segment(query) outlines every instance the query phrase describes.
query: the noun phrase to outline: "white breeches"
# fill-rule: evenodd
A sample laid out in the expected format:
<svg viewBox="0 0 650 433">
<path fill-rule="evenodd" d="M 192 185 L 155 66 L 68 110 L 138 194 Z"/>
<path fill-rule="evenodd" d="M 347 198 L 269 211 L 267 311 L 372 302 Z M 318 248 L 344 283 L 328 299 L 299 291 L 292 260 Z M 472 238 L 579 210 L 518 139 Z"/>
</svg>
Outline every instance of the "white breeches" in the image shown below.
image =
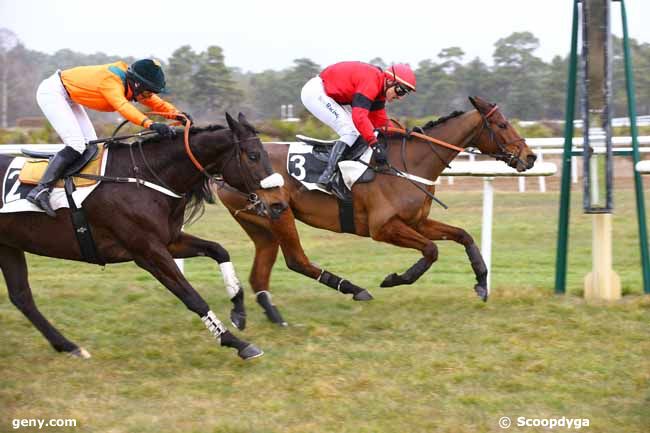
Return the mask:
<svg viewBox="0 0 650 433">
<path fill-rule="evenodd" d="M 57 72 L 43 81 L 39 86 L 36 95 L 38 104 L 48 120 L 64 143 L 81 153 L 85 148 L 88 141 L 97 139 L 96 133 L 92 124 L 83 106 L 71 100 L 68 95 Z"/>
<path fill-rule="evenodd" d="M 301 99 L 304 105 L 314 116 L 333 129 L 340 136 L 339 140 L 345 142 L 348 146 L 352 146 L 360 135 L 353 122 L 350 105 L 342 106 L 325 93 L 322 80 L 318 75 L 307 82 L 303 87 L 301 93 Z"/>
</svg>

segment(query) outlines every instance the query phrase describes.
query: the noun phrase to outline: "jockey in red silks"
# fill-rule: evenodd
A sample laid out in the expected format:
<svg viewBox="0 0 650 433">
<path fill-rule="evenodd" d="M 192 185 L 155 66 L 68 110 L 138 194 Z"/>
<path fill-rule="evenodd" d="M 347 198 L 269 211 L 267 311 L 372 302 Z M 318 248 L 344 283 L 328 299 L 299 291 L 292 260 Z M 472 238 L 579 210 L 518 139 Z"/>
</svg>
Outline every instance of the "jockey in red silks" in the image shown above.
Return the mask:
<svg viewBox="0 0 650 433">
<path fill-rule="evenodd" d="M 129 66 L 123 60 L 109 64 L 77 67 L 56 72 L 40 84 L 36 95 L 39 106 L 66 146 L 53 157 L 39 183 L 27 196 L 27 200 L 41 208 L 51 217 L 56 217 L 49 200 L 50 192 L 54 183 L 78 158 L 85 148 L 87 142 L 98 138 L 84 107 L 106 112 L 118 112 L 126 119 L 137 125 L 153 130 L 164 136 L 173 136 L 174 130 L 164 123 L 153 122 L 131 103 L 136 101 L 158 112 L 166 113 L 165 117 L 178 120 L 184 120 L 188 113 L 181 113 L 173 105 L 155 95 L 165 91 L 165 77 L 159 62 L 151 59 L 141 59 Z"/>
<path fill-rule="evenodd" d="M 395 64 L 384 70 L 376 66 L 361 62 L 340 62 L 326 68 L 317 76 L 313 78 L 304 85 L 301 94 L 302 103 L 313 115 L 336 131 L 339 136 L 332 149 L 327 166 L 317 182 L 329 191 L 337 164 L 347 146 L 352 146 L 360 135 L 374 149 L 376 163 L 382 164 L 386 162 L 385 150 L 378 146 L 374 130 L 388 125 L 389 121 L 385 109 L 385 103 L 398 99 L 416 90 L 416 76 L 408 64 Z"/>
</svg>

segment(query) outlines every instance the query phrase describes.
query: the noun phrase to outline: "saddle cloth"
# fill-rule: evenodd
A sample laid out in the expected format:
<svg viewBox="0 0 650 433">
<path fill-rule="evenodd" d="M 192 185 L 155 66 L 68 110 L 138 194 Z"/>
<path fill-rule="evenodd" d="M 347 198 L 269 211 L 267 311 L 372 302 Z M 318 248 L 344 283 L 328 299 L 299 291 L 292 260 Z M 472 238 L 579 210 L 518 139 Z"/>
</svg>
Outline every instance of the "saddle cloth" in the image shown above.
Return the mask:
<svg viewBox="0 0 650 433">
<path fill-rule="evenodd" d="M 37 185 L 44 173 L 48 165 L 49 161 L 44 159 L 28 159 L 23 166 L 20 172 L 19 179 L 22 184 L 33 185 Z M 81 169 L 80 173 L 85 174 L 98 175 L 100 174 L 102 158 L 105 148 L 103 145 L 98 145 L 98 150 L 96 155 Z M 76 178 L 74 183 L 78 187 L 86 187 L 94 184 L 98 181 L 94 179 Z M 64 188 L 64 179 L 59 179 L 55 185 L 56 188 Z"/>
<path fill-rule="evenodd" d="M 300 142 L 294 142 L 290 144 L 287 159 L 287 170 L 290 175 L 299 181 L 309 190 L 318 190 L 328 194 L 332 193 L 320 187 L 316 182 L 327 166 L 328 153 L 323 146 L 315 146 Z M 369 168 L 361 162 L 350 160 L 347 160 L 338 162 L 338 167 L 344 183 L 348 190 L 360 179 Z M 372 155 L 372 150 L 367 147 L 359 159 L 367 164 L 370 160 Z"/>
<path fill-rule="evenodd" d="M 39 181 L 47 165 L 47 160 L 35 160 L 30 158 L 16 157 L 11 162 L 2 181 L 2 189 L 0 213 L 27 212 L 45 212 L 25 199 L 28 194 Z M 108 149 L 100 146 L 96 156 L 82 169 L 81 173 L 104 175 L 109 153 Z M 76 189 L 72 195 L 78 208 L 82 203 L 100 183 L 90 179 L 75 178 Z M 63 181 L 59 180 L 52 191 L 50 197 L 50 201 L 53 209 L 68 208 L 69 206 L 63 187 Z"/>
</svg>

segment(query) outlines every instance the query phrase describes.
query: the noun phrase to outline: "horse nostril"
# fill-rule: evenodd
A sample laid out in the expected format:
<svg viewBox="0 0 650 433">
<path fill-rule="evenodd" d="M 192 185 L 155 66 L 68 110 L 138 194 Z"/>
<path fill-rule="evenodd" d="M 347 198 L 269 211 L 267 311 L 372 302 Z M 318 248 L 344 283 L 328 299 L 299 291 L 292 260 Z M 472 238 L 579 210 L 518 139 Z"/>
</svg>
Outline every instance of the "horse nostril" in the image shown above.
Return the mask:
<svg viewBox="0 0 650 433">
<path fill-rule="evenodd" d="M 534 154 L 530 154 L 529 156 L 528 154 L 527 160 L 529 168 L 533 166 L 537 158 L 538 157 Z"/>
</svg>

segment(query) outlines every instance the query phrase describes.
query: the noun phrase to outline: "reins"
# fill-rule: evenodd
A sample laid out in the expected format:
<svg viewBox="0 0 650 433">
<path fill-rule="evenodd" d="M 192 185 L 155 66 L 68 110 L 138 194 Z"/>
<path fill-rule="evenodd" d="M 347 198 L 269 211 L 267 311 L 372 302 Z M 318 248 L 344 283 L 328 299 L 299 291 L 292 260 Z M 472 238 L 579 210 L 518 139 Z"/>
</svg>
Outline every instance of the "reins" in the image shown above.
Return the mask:
<svg viewBox="0 0 650 433">
<path fill-rule="evenodd" d="M 423 183 L 424 179 L 413 179 L 413 175 L 408 174 L 408 170 L 406 162 L 406 142 L 408 138 L 415 137 L 428 143 L 432 151 L 441 161 L 445 166 L 449 167 L 449 162 L 444 160 L 435 149 L 434 144 L 457 152 L 480 153 L 478 152 L 469 152 L 465 149 L 442 140 L 431 137 L 425 134 L 404 128 L 397 121 L 393 120 L 393 123 L 399 125 L 399 127 L 387 126 L 377 129 L 388 139 L 388 133 L 396 133 L 402 135 L 401 155 L 406 172 L 402 172 L 394 167 L 388 161 L 387 166 L 390 171 L 381 171 L 374 167 L 375 170 L 387 174 L 405 178 L 429 197 L 446 209 L 448 208 L 445 204 L 438 199 L 429 191 L 417 183 Z M 499 142 L 494 132 L 489 125 L 489 118 L 500 108 L 495 104 L 485 115 L 479 112 L 482 118 L 482 126 L 481 131 L 486 128 L 490 136 L 490 140 L 494 142 L 500 150 L 501 154 L 491 154 L 479 153 L 497 158 L 505 158 L 509 157 L 509 162 L 514 158 L 523 163 L 518 155 L 507 152 L 507 146 L 518 141 L 524 142 L 523 138 L 504 144 Z M 482 132 L 480 132 L 471 140 L 473 141 Z"/>
</svg>

